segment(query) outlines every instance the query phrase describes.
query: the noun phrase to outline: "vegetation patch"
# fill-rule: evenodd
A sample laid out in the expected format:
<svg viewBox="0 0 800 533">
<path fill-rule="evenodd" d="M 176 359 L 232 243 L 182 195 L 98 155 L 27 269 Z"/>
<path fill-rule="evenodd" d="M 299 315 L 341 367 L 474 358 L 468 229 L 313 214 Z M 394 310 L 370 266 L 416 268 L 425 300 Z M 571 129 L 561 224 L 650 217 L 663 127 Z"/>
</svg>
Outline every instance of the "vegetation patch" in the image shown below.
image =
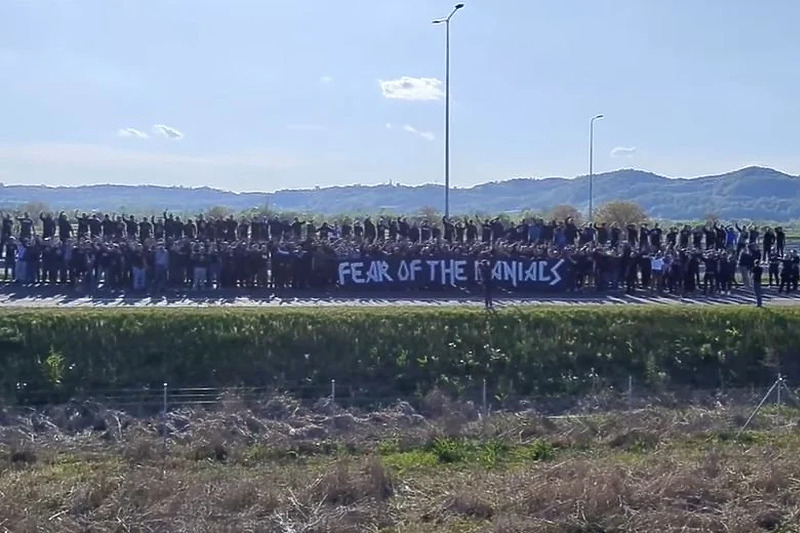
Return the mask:
<svg viewBox="0 0 800 533">
<path fill-rule="evenodd" d="M 30 409 L 8 412 L 0 429 L 0 526 L 11 531 L 158 531 L 175 528 L 202 533 L 219 531 L 394 532 L 498 532 L 626 531 L 795 532 L 800 509 L 798 450 L 800 410 L 786 407 L 779 413 L 762 412 L 752 420 L 753 429 L 736 438 L 738 420 L 747 410 L 721 407 L 714 410 L 653 408 L 636 412 L 541 419 L 532 414 L 498 413 L 477 421 L 453 422 L 452 412 L 425 418 L 423 426 L 403 425 L 409 407 L 401 405 L 372 413 L 353 413 L 353 422 L 342 432 L 329 423 L 337 416 L 293 409 L 285 397 L 264 402 L 277 417 L 260 414 L 262 406 L 183 411 L 154 419 L 135 419 L 113 411 L 122 423 L 112 432 Z M 331 431 L 321 441 L 295 429 L 314 422 Z"/>
<path fill-rule="evenodd" d="M 29 310 L 4 313 L 0 320 L 0 390 L 6 397 L 29 402 L 50 403 L 110 389 L 172 386 L 230 386 L 277 387 L 316 399 L 329 394 L 331 381 L 335 379 L 340 392 L 369 403 L 378 399 L 419 397 L 436 387 L 454 394 L 479 390 L 484 379 L 494 402 L 521 395 L 584 394 L 601 384 L 624 390 L 630 378 L 639 388 L 684 387 L 711 389 L 770 385 L 779 368 L 790 381 L 800 379 L 797 349 L 800 344 L 800 309 L 786 308 L 771 310 L 737 307 L 669 307 L 516 308 L 490 314 L 474 309 L 389 308 L 316 310 L 304 309 Z"/>
</svg>

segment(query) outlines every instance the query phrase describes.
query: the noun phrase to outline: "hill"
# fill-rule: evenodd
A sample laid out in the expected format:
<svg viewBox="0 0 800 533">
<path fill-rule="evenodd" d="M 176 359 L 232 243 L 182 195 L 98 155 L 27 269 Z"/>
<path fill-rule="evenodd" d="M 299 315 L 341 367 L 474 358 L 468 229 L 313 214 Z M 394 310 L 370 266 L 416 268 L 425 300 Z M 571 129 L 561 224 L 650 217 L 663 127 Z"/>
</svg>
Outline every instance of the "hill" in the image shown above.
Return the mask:
<svg viewBox="0 0 800 533">
<path fill-rule="evenodd" d="M 283 190 L 272 193 L 236 193 L 208 188 L 101 185 L 76 187 L 0 186 L 0 206 L 7 208 L 40 201 L 53 209 L 71 209 L 138 212 L 164 210 L 194 213 L 216 206 L 226 206 L 236 211 L 265 206 L 278 210 L 334 214 L 350 212 L 374 212 L 384 209 L 398 213 L 416 212 L 424 206 L 441 207 L 445 191 L 441 185 L 406 186 L 396 185 L 363 186 L 359 185 L 318 188 L 311 190 Z M 768 168 L 751 167 L 720 175 L 676 180 L 640 170 L 624 169 L 595 176 L 595 206 L 614 199 L 638 202 L 652 217 L 664 219 L 689 219 L 700 218 L 711 212 L 728 219 L 751 219 L 781 221 L 800 219 L 800 178 Z M 494 213 L 533 210 L 545 211 L 559 204 L 571 204 L 586 211 L 587 206 L 588 176 L 573 179 L 557 178 L 536 179 L 520 178 L 451 190 L 451 212 L 456 213 Z"/>
</svg>

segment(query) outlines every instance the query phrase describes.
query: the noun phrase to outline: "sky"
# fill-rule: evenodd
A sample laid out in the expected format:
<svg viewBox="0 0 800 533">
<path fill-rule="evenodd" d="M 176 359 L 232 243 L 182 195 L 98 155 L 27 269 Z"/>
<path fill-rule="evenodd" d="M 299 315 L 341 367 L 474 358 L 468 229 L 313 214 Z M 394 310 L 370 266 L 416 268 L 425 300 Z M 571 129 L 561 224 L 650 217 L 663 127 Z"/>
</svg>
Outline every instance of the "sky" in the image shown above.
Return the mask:
<svg viewBox="0 0 800 533">
<path fill-rule="evenodd" d="M 240 192 L 392 182 L 406 184 L 443 182 L 445 29 L 430 22 L 449 14 L 454 4 L 445 0 L 225 0 L 1 0 L 0 5 L 0 182 L 8 184 L 78 185 L 100 183 L 207 186 Z M 756 164 L 800 175 L 799 33 L 800 2 L 789 0 L 660 0 L 471 0 L 451 21 L 451 185 L 461 187 L 517 177 L 575 176 L 588 174 L 590 117 L 605 114 L 595 125 L 595 173 L 635 167 L 674 178 L 721 173 Z"/>
</svg>

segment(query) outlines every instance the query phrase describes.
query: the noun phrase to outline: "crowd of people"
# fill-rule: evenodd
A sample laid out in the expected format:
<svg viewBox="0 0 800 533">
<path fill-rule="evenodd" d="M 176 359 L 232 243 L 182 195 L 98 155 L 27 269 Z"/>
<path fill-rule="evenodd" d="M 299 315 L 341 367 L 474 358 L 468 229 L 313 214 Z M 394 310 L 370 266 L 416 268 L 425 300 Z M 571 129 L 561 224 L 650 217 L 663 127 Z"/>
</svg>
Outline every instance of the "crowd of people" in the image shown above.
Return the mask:
<svg viewBox="0 0 800 533">
<path fill-rule="evenodd" d="M 72 285 L 92 291 L 100 287 L 107 289 L 160 292 L 170 288 L 200 290 L 225 288 L 270 289 L 331 288 L 337 284 L 336 261 L 382 257 L 468 256 L 491 261 L 503 258 L 560 258 L 566 260 L 566 291 L 623 289 L 630 293 L 642 290 L 679 295 L 727 293 L 739 286 L 758 288 L 763 284 L 777 287 L 779 292 L 796 292 L 800 278 L 800 256 L 786 249 L 786 234 L 781 227 L 713 223 L 664 227 L 657 224 L 578 224 L 571 218 L 556 221 L 533 218 L 511 223 L 497 218 L 481 220 L 470 218 L 413 221 L 405 217 L 383 217 L 320 223 L 279 217 L 215 218 L 201 215 L 183 220 L 166 212 L 160 217 L 119 216 L 63 212 L 56 215 L 40 213 L 38 217 L 2 215 L 0 250 L 4 259 L 4 280 L 23 285 Z"/>
</svg>

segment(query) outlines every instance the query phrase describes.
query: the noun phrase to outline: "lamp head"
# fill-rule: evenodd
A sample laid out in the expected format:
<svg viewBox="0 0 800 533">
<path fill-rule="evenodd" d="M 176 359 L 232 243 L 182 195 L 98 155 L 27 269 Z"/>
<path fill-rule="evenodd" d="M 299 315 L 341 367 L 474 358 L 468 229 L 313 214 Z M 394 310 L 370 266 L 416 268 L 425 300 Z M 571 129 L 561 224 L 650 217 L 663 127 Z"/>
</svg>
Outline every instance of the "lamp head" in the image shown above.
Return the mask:
<svg viewBox="0 0 800 533">
<path fill-rule="evenodd" d="M 461 9 L 465 7 L 465 4 L 463 3 L 459 3 L 455 5 L 455 9 L 457 10 Z"/>
</svg>

